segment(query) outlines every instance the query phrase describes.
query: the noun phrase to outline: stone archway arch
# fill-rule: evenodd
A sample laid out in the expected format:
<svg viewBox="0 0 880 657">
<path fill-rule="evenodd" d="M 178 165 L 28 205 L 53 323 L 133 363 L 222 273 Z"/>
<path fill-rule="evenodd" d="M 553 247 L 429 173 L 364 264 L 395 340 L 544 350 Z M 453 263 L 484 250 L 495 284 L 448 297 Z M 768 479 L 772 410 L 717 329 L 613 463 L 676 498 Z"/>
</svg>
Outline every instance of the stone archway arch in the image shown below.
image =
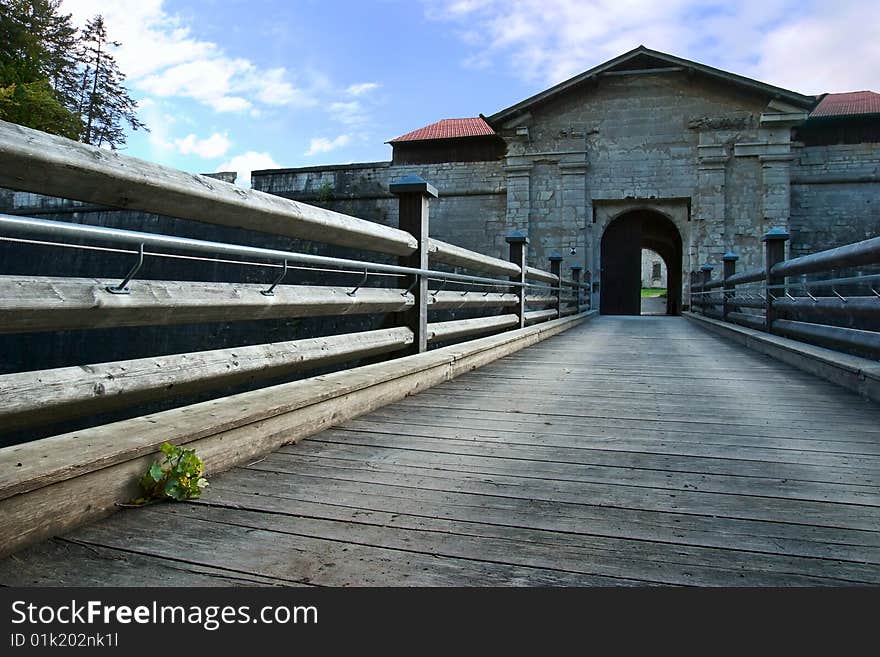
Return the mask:
<svg viewBox="0 0 880 657">
<path fill-rule="evenodd" d="M 682 237 L 675 223 L 666 214 L 650 209 L 638 208 L 618 213 L 608 224 L 602 235 L 600 245 L 600 310 L 603 314 L 626 315 L 638 315 L 641 311 L 641 250 L 647 248 L 659 254 L 667 266 L 667 315 L 678 315 L 682 308 Z"/>
<path fill-rule="evenodd" d="M 658 236 L 649 231 L 645 234 L 640 230 L 630 238 L 637 241 L 638 251 L 643 246 L 657 252 L 665 262 L 669 278 L 668 286 L 669 292 L 667 309 L 668 315 L 681 313 L 684 292 L 682 285 L 692 252 L 691 241 L 690 198 L 663 199 L 593 200 L 592 247 L 589 252 L 587 266 L 594 274 L 594 282 L 598 284 L 598 304 L 601 312 L 605 313 L 610 309 L 602 307 L 603 295 L 608 301 L 608 294 L 602 294 L 608 285 L 613 289 L 618 281 L 602 280 L 608 269 L 602 262 L 602 244 L 609 228 L 616 221 L 627 216 L 655 217 L 657 222 L 666 224 L 670 229 L 666 234 L 674 235 L 675 239 L 658 240 Z M 637 285 L 640 256 L 631 254 L 630 288 Z M 626 314 L 638 314 L 637 306 L 626 309 Z M 630 289 L 629 295 L 637 294 Z M 636 303 L 630 299 L 630 305 Z"/>
</svg>

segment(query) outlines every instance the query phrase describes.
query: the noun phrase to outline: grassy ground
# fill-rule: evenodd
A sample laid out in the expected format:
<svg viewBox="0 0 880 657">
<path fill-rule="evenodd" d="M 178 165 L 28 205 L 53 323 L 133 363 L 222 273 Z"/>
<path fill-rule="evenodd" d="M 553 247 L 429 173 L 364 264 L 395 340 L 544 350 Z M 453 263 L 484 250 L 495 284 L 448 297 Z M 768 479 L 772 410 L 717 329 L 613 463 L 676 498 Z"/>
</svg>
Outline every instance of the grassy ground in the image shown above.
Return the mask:
<svg viewBox="0 0 880 657">
<path fill-rule="evenodd" d="M 661 297 L 666 296 L 667 289 L 663 288 L 641 288 L 641 297 Z"/>
</svg>

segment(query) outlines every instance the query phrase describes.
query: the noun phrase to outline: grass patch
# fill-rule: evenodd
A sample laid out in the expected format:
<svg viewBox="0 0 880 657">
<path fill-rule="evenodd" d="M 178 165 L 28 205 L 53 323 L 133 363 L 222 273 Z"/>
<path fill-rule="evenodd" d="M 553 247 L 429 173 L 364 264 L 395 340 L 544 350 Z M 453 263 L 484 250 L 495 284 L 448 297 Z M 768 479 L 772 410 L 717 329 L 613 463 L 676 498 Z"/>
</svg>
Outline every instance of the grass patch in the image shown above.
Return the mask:
<svg viewBox="0 0 880 657">
<path fill-rule="evenodd" d="M 665 297 L 667 292 L 666 288 L 641 288 L 641 298 L 660 297 Z"/>
</svg>

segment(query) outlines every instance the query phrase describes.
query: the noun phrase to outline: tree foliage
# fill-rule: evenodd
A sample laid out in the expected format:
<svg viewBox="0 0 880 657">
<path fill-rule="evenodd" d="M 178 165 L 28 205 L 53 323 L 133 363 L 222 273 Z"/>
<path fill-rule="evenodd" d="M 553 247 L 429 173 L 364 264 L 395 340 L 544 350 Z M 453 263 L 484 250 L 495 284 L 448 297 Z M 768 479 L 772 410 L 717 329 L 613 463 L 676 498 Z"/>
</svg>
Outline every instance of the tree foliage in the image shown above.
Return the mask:
<svg viewBox="0 0 880 657">
<path fill-rule="evenodd" d="M 120 44 L 109 39 L 104 19 L 99 15 L 90 20 L 81 32 L 74 27 L 70 15 L 60 11 L 61 0 L 0 0 L 0 119 L 96 145 L 116 148 L 126 143 L 125 125 L 134 130 L 147 128 L 137 117 L 136 106 L 124 85 L 125 76 L 119 69 L 112 52 Z"/>
</svg>

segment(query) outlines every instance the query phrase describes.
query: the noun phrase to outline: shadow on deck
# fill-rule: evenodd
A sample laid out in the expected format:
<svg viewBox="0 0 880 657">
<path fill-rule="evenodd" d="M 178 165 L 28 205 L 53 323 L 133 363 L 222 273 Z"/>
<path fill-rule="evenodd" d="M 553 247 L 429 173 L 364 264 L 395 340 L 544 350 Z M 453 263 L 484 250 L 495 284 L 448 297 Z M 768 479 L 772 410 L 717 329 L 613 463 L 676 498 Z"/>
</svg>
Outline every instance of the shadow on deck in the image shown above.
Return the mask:
<svg viewBox="0 0 880 657">
<path fill-rule="evenodd" d="M 777 586 L 879 584 L 880 572 L 880 408 L 849 392 L 706 332 L 678 317 L 602 317 L 473 372 L 215 477 L 202 501 L 132 510 L 27 549 L 0 563 L 0 584 L 11 585 L 611 585 L 656 584 Z"/>
</svg>

